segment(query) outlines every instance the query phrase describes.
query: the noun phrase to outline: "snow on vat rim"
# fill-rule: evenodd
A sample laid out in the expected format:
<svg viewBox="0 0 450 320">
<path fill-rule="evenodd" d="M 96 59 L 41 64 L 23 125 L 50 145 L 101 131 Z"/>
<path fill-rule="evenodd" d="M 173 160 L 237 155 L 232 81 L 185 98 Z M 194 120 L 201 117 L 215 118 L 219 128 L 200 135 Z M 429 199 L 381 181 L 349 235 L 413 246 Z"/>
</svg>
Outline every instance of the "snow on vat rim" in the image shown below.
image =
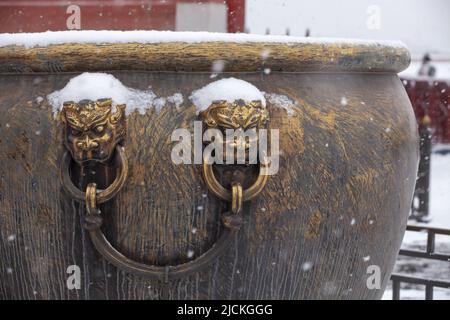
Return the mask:
<svg viewBox="0 0 450 320">
<path fill-rule="evenodd" d="M 331 38 L 312 38 L 275 35 L 268 35 L 246 34 L 242 33 L 236 34 L 208 32 L 187 32 L 134 30 L 136 31 L 91 30 L 73 31 L 50 31 L 39 33 L 4 33 L 0 34 L 0 47 L 9 46 L 23 46 L 28 48 L 35 47 L 43 47 L 51 45 L 76 43 L 81 44 L 131 43 L 139 43 L 146 44 L 178 42 L 187 43 L 216 42 L 247 43 L 251 42 L 268 43 L 299 44 L 332 44 L 372 46 L 385 46 L 395 48 L 407 49 L 401 41 L 388 41 L 353 39 Z"/>
<path fill-rule="evenodd" d="M 209 107 L 213 101 L 224 100 L 231 102 L 241 99 L 248 103 L 256 100 L 260 100 L 263 107 L 266 107 L 266 100 L 263 93 L 259 89 L 249 82 L 231 77 L 212 82 L 200 89 L 194 91 L 189 97 L 196 107 L 197 114 Z"/>
<path fill-rule="evenodd" d="M 223 61 L 224 72 L 260 72 L 267 68 L 275 72 L 381 72 L 396 73 L 406 69 L 410 62 L 410 53 L 402 42 L 322 38 L 308 38 L 281 36 L 200 32 L 144 31 L 61 31 L 57 32 L 13 34 L 0 34 L 0 73 L 72 72 L 126 70 L 193 72 L 211 72 L 213 64 L 218 60 Z"/>
</svg>

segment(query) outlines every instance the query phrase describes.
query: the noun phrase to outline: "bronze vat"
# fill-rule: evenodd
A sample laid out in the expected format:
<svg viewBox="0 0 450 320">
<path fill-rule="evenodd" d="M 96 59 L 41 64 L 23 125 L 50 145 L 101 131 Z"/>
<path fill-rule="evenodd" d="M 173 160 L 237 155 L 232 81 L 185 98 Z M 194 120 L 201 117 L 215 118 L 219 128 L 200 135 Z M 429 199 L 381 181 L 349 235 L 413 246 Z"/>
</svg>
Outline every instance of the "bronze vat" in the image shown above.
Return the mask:
<svg viewBox="0 0 450 320">
<path fill-rule="evenodd" d="M 404 233 L 411 202 L 418 162 L 418 135 L 411 105 L 397 74 L 409 65 L 409 52 L 403 47 L 371 43 L 297 41 L 293 43 L 261 42 L 206 41 L 202 42 L 63 44 L 28 47 L 13 45 L 0 47 L 0 299 L 379 299 L 390 276 Z M 213 166 L 175 164 L 171 159 L 173 131 L 178 128 L 193 130 L 193 122 L 203 118 L 191 98 L 193 92 L 217 80 L 231 77 L 246 81 L 260 90 L 266 98 L 266 109 L 244 103 L 236 116 L 231 102 L 209 114 L 211 127 L 218 118 L 221 124 L 279 129 L 279 171 L 267 179 L 258 174 L 258 166 Z M 160 96 L 159 106 L 128 113 L 130 101 L 113 108 L 110 100 L 93 99 L 62 104 L 56 112 L 49 97 L 83 72 L 99 72 L 111 75 L 126 87 L 155 94 L 154 101 Z M 81 269 L 81 288 L 68 288 L 68 267 L 75 265 Z M 379 267 L 380 288 L 369 288 L 371 266 Z M 224 66 L 212 77 L 211 67 L 217 60 Z M 215 181 L 220 184 L 215 192 L 210 185 Z M 116 190 L 104 191 L 114 182 Z M 220 199 L 220 185 L 226 190 Z M 176 94 L 180 100 L 168 99 Z"/>
</svg>

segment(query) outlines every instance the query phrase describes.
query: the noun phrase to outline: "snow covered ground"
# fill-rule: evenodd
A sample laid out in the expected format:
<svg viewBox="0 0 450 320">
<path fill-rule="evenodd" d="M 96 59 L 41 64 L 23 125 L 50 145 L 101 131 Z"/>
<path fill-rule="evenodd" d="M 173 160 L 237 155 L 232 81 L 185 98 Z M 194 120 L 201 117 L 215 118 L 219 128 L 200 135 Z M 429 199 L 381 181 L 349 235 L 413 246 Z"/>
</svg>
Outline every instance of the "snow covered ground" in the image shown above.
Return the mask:
<svg viewBox="0 0 450 320">
<path fill-rule="evenodd" d="M 429 212 L 431 221 L 428 223 L 418 223 L 411 220 L 408 224 L 421 225 L 440 228 L 450 229 L 450 145 L 435 145 L 433 149 L 431 160 L 430 203 Z M 395 268 L 394 272 L 410 276 L 417 277 L 431 278 L 438 280 L 450 281 L 450 262 L 444 262 L 425 259 L 417 259 L 399 256 Z M 414 232 L 407 231 L 405 235 L 401 248 L 424 251 L 426 246 L 426 233 Z M 424 286 L 420 286 L 403 284 L 400 295 L 401 299 L 416 299 L 423 300 L 425 295 L 425 290 Z M 450 236 L 436 236 L 436 251 L 445 254 L 450 254 Z M 435 288 L 434 293 L 434 299 L 443 299 L 450 300 L 450 289 L 443 289 Z M 392 291 L 389 285 L 382 299 L 392 299 Z"/>
<path fill-rule="evenodd" d="M 434 67 L 437 73 L 431 78 L 424 76 L 418 76 L 419 70 L 422 65 L 422 60 L 413 60 L 408 68 L 402 72 L 399 73 L 399 77 L 403 79 L 423 80 L 432 81 L 443 81 L 450 82 L 450 57 L 447 55 L 443 55 L 440 59 L 439 61 L 433 61 L 429 64 Z"/>
</svg>

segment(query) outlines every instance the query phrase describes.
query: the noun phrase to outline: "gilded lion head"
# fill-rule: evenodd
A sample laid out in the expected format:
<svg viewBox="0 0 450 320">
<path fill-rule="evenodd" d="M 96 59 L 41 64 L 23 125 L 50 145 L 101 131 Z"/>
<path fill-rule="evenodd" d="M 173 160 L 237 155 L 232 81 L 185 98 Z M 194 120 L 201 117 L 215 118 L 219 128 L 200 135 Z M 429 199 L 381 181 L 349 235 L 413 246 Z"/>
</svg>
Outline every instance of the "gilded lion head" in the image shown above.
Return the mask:
<svg viewBox="0 0 450 320">
<path fill-rule="evenodd" d="M 125 105 L 117 105 L 115 113 L 112 111 L 112 99 L 100 99 L 95 101 L 89 100 L 83 100 L 77 103 L 70 101 L 64 102 L 62 110 L 60 114 L 61 120 L 64 125 L 64 141 L 65 145 L 71 153 L 74 160 L 80 164 L 87 161 L 107 162 L 111 158 L 117 144 L 123 141 L 125 133 Z"/>
<path fill-rule="evenodd" d="M 240 99 L 230 102 L 223 100 L 213 101 L 208 108 L 200 113 L 201 118 L 205 124 L 207 129 L 212 128 L 217 129 L 226 134 L 230 129 L 236 133 L 231 137 L 226 136 L 223 142 L 225 147 L 224 156 L 226 156 L 226 152 L 231 149 L 237 155 L 238 148 L 244 149 L 247 159 L 249 152 L 250 146 L 258 142 L 257 134 L 259 129 L 264 128 L 269 119 L 269 113 L 260 100 L 256 100 L 248 102 Z"/>
<path fill-rule="evenodd" d="M 233 102 L 228 102 L 224 100 L 220 100 L 216 101 L 213 101 L 211 105 L 199 114 L 207 126 L 211 128 L 240 129 L 245 130 L 258 127 L 262 127 L 268 120 L 269 118 L 267 109 L 263 107 L 262 102 L 259 100 L 252 101 L 247 103 L 243 100 L 237 100 Z"/>
</svg>

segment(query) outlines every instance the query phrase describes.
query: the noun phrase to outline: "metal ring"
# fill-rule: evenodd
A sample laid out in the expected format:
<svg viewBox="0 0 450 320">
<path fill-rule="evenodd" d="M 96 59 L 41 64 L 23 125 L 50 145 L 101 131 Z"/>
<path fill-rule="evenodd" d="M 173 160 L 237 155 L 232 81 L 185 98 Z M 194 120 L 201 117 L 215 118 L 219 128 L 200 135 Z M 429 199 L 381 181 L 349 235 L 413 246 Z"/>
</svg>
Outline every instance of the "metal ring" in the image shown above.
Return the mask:
<svg viewBox="0 0 450 320">
<path fill-rule="evenodd" d="M 122 146 L 117 145 L 115 149 L 115 157 L 118 162 L 117 167 L 116 177 L 112 184 L 105 189 L 98 192 L 97 195 L 97 203 L 103 203 L 109 201 L 118 193 L 123 186 L 127 178 L 128 172 L 128 162 L 124 150 Z M 80 202 L 85 202 L 86 194 L 75 186 L 69 174 L 69 169 L 72 159 L 70 152 L 66 150 L 62 158 L 60 169 L 60 177 L 63 187 L 72 198 Z"/>
<path fill-rule="evenodd" d="M 204 158 L 203 165 L 203 173 L 205 181 L 210 190 L 218 197 L 226 201 L 232 201 L 232 192 L 221 185 L 216 178 L 214 173 L 212 164 L 209 164 Z M 252 199 L 258 195 L 263 189 L 268 179 L 268 175 L 264 173 L 266 173 L 266 166 L 260 163 L 260 166 L 258 178 L 252 186 L 244 190 L 243 191 L 243 201 L 248 201 Z"/>
<path fill-rule="evenodd" d="M 231 210 L 233 214 L 237 214 L 242 210 L 243 198 L 243 189 L 240 183 L 233 182 L 232 185 L 232 191 Z"/>
<path fill-rule="evenodd" d="M 86 189 L 86 207 L 87 213 L 84 226 L 88 231 L 92 242 L 99 253 L 109 262 L 122 270 L 151 279 L 160 280 L 167 282 L 171 279 L 189 275 L 193 273 L 198 272 L 208 267 L 228 248 L 231 241 L 241 225 L 242 219 L 239 214 L 242 203 L 242 189 L 240 184 L 233 184 L 233 190 L 236 194 L 237 209 L 232 216 L 224 215 L 223 220 L 224 229 L 216 242 L 212 245 L 210 249 L 192 261 L 177 265 L 168 265 L 164 266 L 150 265 L 138 262 L 128 258 L 112 246 L 102 231 L 101 227 L 103 220 L 97 208 L 97 191 L 95 183 L 89 183 Z"/>
<path fill-rule="evenodd" d="M 86 210 L 89 215 L 95 214 L 93 213 L 97 211 L 97 188 L 96 183 L 89 183 L 87 186 L 85 193 L 85 198 Z"/>
<path fill-rule="evenodd" d="M 215 243 L 211 247 L 211 248 L 201 255 L 193 260 L 177 265 L 160 266 L 141 263 L 128 258 L 112 246 L 100 228 L 94 228 L 89 231 L 91 241 L 98 252 L 109 262 L 121 270 L 150 279 L 165 281 L 185 277 L 203 270 L 211 266 L 230 246 L 234 237 L 238 230 L 238 228 L 227 227 L 225 224 L 223 230 Z"/>
</svg>

